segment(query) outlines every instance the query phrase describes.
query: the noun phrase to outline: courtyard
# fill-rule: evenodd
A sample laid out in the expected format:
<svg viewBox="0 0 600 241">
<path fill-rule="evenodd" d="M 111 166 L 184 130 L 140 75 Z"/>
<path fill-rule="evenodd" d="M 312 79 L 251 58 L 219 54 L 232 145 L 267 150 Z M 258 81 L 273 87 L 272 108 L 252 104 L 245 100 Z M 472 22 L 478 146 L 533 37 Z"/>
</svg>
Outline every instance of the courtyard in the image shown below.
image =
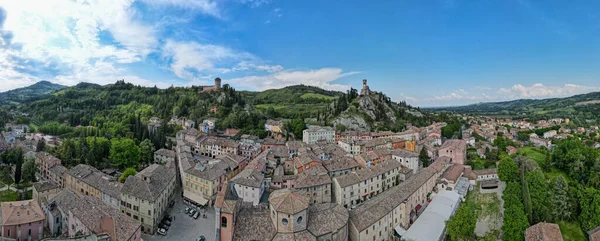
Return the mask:
<svg viewBox="0 0 600 241">
<path fill-rule="evenodd" d="M 194 219 L 188 215 L 184 213 L 185 209 L 190 206 L 184 203 L 180 195 L 175 200 L 176 202 L 173 208 L 169 211 L 169 215 L 173 216 L 174 219 L 170 228 L 167 232 L 166 237 L 158 234 L 152 235 L 143 234 L 142 237 L 144 241 L 168 241 L 172 240 L 191 241 L 195 241 L 197 237 L 201 236 L 201 235 L 205 237 L 207 241 L 215 241 L 215 213 L 214 208 L 208 207 L 203 210 L 196 208 L 202 214 L 205 210 L 206 218 L 203 218 L 201 214 L 198 219 Z"/>
</svg>

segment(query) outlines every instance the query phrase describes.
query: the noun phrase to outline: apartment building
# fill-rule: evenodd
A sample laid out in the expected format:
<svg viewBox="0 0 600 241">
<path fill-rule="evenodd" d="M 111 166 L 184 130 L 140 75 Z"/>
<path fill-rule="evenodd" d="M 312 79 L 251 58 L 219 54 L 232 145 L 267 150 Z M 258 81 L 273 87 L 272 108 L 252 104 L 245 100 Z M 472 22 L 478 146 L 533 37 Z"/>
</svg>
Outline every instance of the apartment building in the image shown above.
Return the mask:
<svg viewBox="0 0 600 241">
<path fill-rule="evenodd" d="M 176 184 L 176 174 L 174 169 L 170 169 L 161 165 L 153 164 L 138 173 L 134 176 L 129 176 L 125 182 L 121 191 L 120 209 L 128 216 L 133 217 L 134 220 L 139 220 L 142 224 L 142 232 L 153 234 L 156 231 L 169 204 L 173 199 L 173 195 Z"/>
<path fill-rule="evenodd" d="M 116 181 L 116 178 L 105 174 L 90 165 L 80 164 L 67 171 L 66 175 L 66 187 L 71 190 L 86 196 L 92 196 L 102 201 L 108 205 L 118 209 L 120 204 L 120 194 L 121 184 Z"/>
<path fill-rule="evenodd" d="M 396 185 L 404 179 L 406 175 L 410 176 L 411 171 L 408 167 L 403 167 L 399 162 L 391 161 L 377 166 L 373 166 L 361 169 L 339 176 L 333 178 L 333 182 L 334 202 L 344 207 L 348 208 L 365 201 L 375 196 Z M 400 175 L 401 173 L 405 175 Z"/>
<path fill-rule="evenodd" d="M 331 127 L 313 126 L 312 125 L 309 129 L 303 130 L 303 142 L 309 144 L 314 144 L 318 142 L 323 141 L 331 143 L 335 143 L 335 129 Z"/>
<path fill-rule="evenodd" d="M 317 166 L 306 171 L 299 175 L 295 182 L 295 189 L 301 194 L 305 195 L 310 198 L 309 204 L 326 203 L 331 203 L 331 199 L 332 195 L 331 193 L 332 181 L 325 168 L 321 166 Z"/>
</svg>

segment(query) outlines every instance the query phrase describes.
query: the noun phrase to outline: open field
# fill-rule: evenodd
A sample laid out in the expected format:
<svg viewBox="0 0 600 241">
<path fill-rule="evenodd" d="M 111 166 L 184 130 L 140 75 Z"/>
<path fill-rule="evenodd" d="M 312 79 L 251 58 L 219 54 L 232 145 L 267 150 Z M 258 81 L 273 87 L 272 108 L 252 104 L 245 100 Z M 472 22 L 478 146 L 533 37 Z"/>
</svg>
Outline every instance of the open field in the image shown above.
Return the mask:
<svg viewBox="0 0 600 241">
<path fill-rule="evenodd" d="M 586 236 L 581 228 L 581 227 L 578 221 L 573 222 L 569 222 L 559 221 L 558 224 L 559 226 L 564 240 L 587 240 Z"/>
<path fill-rule="evenodd" d="M 320 94 L 312 93 L 306 93 L 301 96 L 302 99 L 307 99 L 311 98 L 320 99 L 332 100 L 337 99 L 337 97 L 329 96 Z"/>
</svg>

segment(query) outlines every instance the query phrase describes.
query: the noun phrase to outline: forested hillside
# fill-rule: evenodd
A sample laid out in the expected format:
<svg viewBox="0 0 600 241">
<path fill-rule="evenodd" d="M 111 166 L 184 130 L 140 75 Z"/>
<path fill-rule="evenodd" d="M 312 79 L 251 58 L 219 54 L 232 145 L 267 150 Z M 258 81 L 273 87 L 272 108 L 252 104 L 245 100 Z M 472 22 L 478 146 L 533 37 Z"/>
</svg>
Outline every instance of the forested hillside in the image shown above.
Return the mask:
<svg viewBox="0 0 600 241">
<path fill-rule="evenodd" d="M 557 98 L 533 100 L 534 99 L 523 99 L 511 101 L 499 102 L 479 103 L 465 106 L 433 108 L 427 110 L 436 111 L 450 111 L 460 113 L 466 113 L 482 115 L 518 117 L 526 116 L 533 119 L 546 119 L 560 117 L 573 119 L 574 121 L 590 119 L 600 119 L 600 92 L 594 92 L 586 94 L 578 95 L 565 98 Z"/>
<path fill-rule="evenodd" d="M 16 89 L 1 93 L 0 94 L 0 104 L 4 102 L 10 101 L 15 102 L 21 102 L 37 98 L 40 98 L 52 92 L 65 88 L 64 86 L 46 81 L 42 81 L 30 86 Z"/>
</svg>

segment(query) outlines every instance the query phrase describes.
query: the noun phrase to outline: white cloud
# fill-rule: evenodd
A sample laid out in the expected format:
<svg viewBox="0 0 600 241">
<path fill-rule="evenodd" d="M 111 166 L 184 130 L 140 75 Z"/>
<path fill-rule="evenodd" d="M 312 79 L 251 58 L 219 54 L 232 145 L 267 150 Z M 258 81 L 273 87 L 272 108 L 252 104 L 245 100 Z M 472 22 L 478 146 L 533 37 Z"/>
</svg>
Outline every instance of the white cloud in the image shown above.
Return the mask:
<svg viewBox="0 0 600 241">
<path fill-rule="evenodd" d="M 156 48 L 157 40 L 153 28 L 135 19 L 138 14 L 132 7 L 133 0 L 101 0 L 79 1 L 48 0 L 44 1 L 24 0 L 6 0 L 0 1 L 0 5 L 7 13 L 7 17 L 3 27 L 3 31 L 11 32 L 14 36 L 12 43 L 21 47 L 5 49 L 2 56 L 4 60 L 0 68 L 0 79 L 10 80 L 24 86 L 43 77 L 51 81 L 53 77 L 48 78 L 16 71 L 15 67 L 20 65 L 19 61 L 29 62 L 34 61 L 42 64 L 30 68 L 34 71 L 40 68 L 49 68 L 59 73 L 54 81 L 67 84 L 74 82 L 74 78 L 81 78 L 76 81 L 86 81 L 100 72 L 108 78 L 123 73 L 115 65 L 121 63 L 131 63 L 140 61 Z M 99 35 L 104 33 L 109 33 L 116 43 L 106 44 L 101 43 Z"/>
<path fill-rule="evenodd" d="M 221 18 L 223 17 L 220 9 L 216 1 L 208 0 L 140 0 L 143 2 L 152 6 L 161 7 L 165 5 L 170 5 L 182 8 L 195 10 L 199 11 L 204 14 L 212 16 L 217 18 Z"/>
<path fill-rule="evenodd" d="M 325 89 L 343 91 L 348 90 L 351 86 L 332 83 L 332 82 L 341 78 L 360 73 L 358 72 L 344 72 L 339 68 L 320 68 L 322 69 L 303 71 L 281 71 L 270 75 L 262 76 L 250 76 L 232 79 L 227 81 L 229 83 L 235 86 L 242 86 L 258 90 L 282 88 L 286 86 L 302 84 L 312 86 L 316 86 Z"/>
<path fill-rule="evenodd" d="M 233 71 L 256 70 L 270 72 L 277 72 L 283 70 L 283 67 L 279 65 L 272 65 L 259 64 L 260 59 L 246 52 L 234 50 L 223 46 L 208 44 L 201 44 L 194 42 L 179 42 L 168 40 L 163 48 L 163 56 L 171 59 L 170 69 L 179 77 L 184 79 L 191 80 L 205 79 L 211 74 L 227 73 Z M 200 73 L 208 74 L 207 76 L 199 77 Z"/>
<path fill-rule="evenodd" d="M 248 5 L 253 8 L 259 7 L 263 5 L 267 5 L 271 3 L 273 1 L 269 0 L 238 0 L 240 3 Z"/>
<path fill-rule="evenodd" d="M 600 91 L 600 87 L 590 86 L 577 85 L 573 84 L 566 84 L 562 86 L 546 86 L 540 83 L 537 83 L 530 86 L 526 86 L 519 84 L 514 85 L 510 88 L 501 88 L 498 92 L 501 98 L 534 98 L 557 97 L 563 97 L 586 93 L 596 91 Z"/>
<path fill-rule="evenodd" d="M 441 101 L 460 100 L 471 100 L 478 99 L 476 98 L 478 97 L 469 95 L 464 89 L 461 89 L 446 95 L 440 95 L 431 97 L 429 100 L 437 101 Z"/>
</svg>

